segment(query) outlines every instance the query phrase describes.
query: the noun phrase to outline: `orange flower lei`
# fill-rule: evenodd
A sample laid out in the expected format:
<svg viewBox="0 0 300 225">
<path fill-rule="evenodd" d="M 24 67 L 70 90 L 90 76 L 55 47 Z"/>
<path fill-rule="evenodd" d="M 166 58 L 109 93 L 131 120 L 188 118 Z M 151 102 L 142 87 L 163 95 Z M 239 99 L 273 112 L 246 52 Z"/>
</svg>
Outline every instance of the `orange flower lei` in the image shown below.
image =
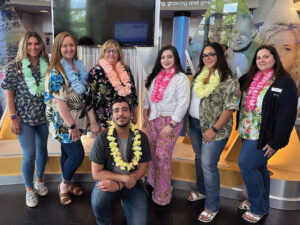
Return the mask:
<svg viewBox="0 0 300 225">
<path fill-rule="evenodd" d="M 119 62 L 116 65 L 116 72 L 113 68 L 106 60 L 102 58 L 102 59 L 99 60 L 99 64 L 104 70 L 110 82 L 114 88 L 118 93 L 121 96 L 126 96 L 130 94 L 131 92 L 131 87 L 130 78 L 123 65 Z"/>
</svg>

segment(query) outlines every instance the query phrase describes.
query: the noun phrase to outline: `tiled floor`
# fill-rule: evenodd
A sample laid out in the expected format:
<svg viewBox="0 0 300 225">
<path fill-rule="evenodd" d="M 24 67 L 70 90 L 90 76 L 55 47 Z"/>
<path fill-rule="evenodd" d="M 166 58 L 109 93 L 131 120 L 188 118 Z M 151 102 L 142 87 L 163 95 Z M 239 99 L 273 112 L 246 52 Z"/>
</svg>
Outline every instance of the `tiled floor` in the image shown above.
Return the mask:
<svg viewBox="0 0 300 225">
<path fill-rule="evenodd" d="M 49 196 L 40 199 L 40 205 L 36 208 L 32 209 L 25 206 L 25 191 L 23 185 L 0 186 L 0 225 L 96 225 L 95 218 L 90 205 L 90 193 L 93 187 L 92 183 L 78 184 L 85 190 L 85 194 L 79 198 L 74 198 L 72 206 L 61 206 L 58 201 L 57 188 L 57 183 L 49 183 Z M 154 210 L 149 202 L 148 225 L 192 225 L 203 224 L 197 221 L 197 217 L 200 211 L 204 208 L 203 202 L 195 202 L 191 203 L 185 200 L 185 196 L 187 195 L 187 191 L 175 189 L 170 210 Z M 241 219 L 241 213 L 236 210 L 237 201 L 226 198 L 221 198 L 221 206 L 219 214 L 212 224 L 217 225 L 244 225 L 248 224 Z M 300 211 L 286 211 L 270 209 L 269 214 L 261 224 L 264 225 L 300 225 Z M 111 208 L 112 225 L 126 225 L 120 203 L 114 203 Z"/>
</svg>

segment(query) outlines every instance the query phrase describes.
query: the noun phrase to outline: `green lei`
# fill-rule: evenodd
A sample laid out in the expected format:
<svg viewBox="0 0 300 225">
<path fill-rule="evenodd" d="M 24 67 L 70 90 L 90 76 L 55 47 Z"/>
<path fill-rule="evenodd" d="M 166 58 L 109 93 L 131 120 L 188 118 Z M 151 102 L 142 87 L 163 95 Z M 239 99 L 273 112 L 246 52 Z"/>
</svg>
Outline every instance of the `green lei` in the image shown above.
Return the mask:
<svg viewBox="0 0 300 225">
<path fill-rule="evenodd" d="M 40 71 L 40 81 L 38 86 L 35 79 L 32 75 L 32 70 L 28 67 L 31 63 L 29 59 L 26 57 L 21 61 L 22 65 L 22 71 L 24 75 L 24 79 L 27 87 L 31 95 L 36 96 L 40 96 L 44 94 L 45 86 L 45 74 L 48 68 L 48 63 L 41 57 L 39 57 Z"/>
</svg>

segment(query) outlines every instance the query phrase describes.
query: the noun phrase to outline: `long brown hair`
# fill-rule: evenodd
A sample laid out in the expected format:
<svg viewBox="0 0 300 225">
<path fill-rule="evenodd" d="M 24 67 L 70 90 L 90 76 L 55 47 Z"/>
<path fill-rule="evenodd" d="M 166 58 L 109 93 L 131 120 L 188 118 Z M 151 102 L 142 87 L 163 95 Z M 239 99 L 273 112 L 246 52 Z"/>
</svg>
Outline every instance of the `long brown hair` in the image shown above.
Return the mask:
<svg viewBox="0 0 300 225">
<path fill-rule="evenodd" d="M 77 51 L 77 46 L 74 38 L 70 33 L 66 32 L 60 32 L 55 38 L 51 56 L 49 68 L 46 74 L 49 75 L 51 71 L 53 68 L 57 71 L 61 72 L 61 73 L 65 74 L 65 72 L 63 67 L 60 62 L 60 61 L 62 57 L 61 53 L 61 49 L 63 41 L 66 37 L 68 37 L 72 38 L 75 44 L 75 52 L 74 59 L 77 60 L 78 60 Z"/>
<path fill-rule="evenodd" d="M 261 45 L 256 51 L 253 58 L 251 66 L 248 73 L 245 76 L 245 81 L 242 87 L 241 88 L 242 91 L 244 91 L 248 89 L 255 75 L 259 70 L 257 66 L 256 59 L 257 55 L 260 50 L 265 49 L 269 51 L 273 56 L 275 61 L 275 63 L 273 67 L 273 75 L 275 78 L 275 82 L 281 78 L 282 76 L 287 75 L 285 76 L 290 76 L 286 70 L 284 68 L 282 64 L 279 56 L 276 50 L 273 46 L 269 45 Z"/>
</svg>

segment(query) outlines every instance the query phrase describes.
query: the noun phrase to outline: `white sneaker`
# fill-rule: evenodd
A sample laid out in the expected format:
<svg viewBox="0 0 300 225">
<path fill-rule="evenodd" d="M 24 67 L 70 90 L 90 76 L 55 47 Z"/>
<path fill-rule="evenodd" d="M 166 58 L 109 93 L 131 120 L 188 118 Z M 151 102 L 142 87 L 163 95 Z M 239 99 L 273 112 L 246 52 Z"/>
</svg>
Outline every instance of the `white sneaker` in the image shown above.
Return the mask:
<svg viewBox="0 0 300 225">
<path fill-rule="evenodd" d="M 44 182 L 34 182 L 34 188 L 40 197 L 41 196 L 46 196 L 48 193 L 48 189 Z"/>
<path fill-rule="evenodd" d="M 26 194 L 26 205 L 29 207 L 36 207 L 38 204 L 38 199 L 34 191 L 32 189 L 31 191 L 27 191 Z"/>
</svg>

